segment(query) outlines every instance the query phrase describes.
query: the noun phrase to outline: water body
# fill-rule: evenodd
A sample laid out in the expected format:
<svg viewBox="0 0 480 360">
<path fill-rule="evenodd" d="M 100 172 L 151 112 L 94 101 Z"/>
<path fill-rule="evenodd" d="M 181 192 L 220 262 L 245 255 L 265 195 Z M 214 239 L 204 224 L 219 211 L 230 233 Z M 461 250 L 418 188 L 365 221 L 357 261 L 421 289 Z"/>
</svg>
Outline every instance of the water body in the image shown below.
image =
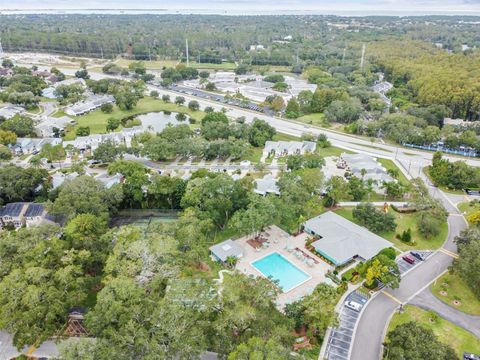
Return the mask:
<svg viewBox="0 0 480 360">
<path fill-rule="evenodd" d="M 169 125 L 176 126 L 182 124 L 188 124 L 188 121 L 179 122 L 176 118 L 177 113 L 172 113 L 168 115 L 162 112 L 154 112 L 143 115 L 138 116 L 138 119 L 141 120 L 143 129 L 147 131 L 161 132 L 163 129 Z"/>
</svg>

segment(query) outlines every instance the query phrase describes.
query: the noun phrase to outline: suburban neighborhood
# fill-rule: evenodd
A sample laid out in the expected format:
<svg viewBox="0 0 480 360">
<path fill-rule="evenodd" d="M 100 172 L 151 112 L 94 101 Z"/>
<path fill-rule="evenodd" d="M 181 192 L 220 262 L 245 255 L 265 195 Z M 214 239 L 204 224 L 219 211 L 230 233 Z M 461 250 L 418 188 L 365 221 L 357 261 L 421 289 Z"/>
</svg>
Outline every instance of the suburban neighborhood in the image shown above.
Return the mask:
<svg viewBox="0 0 480 360">
<path fill-rule="evenodd" d="M 23 359 L 92 360 L 123 359 L 176 359 L 229 360 L 263 359 L 376 360 L 480 360 L 480 139 L 478 85 L 478 29 L 475 15 L 437 16 L 350 16 L 319 14 L 209 13 L 181 10 L 174 12 L 106 9 L 33 13 L 20 9 L 0 12 L 0 273 L 0 360 Z"/>
</svg>

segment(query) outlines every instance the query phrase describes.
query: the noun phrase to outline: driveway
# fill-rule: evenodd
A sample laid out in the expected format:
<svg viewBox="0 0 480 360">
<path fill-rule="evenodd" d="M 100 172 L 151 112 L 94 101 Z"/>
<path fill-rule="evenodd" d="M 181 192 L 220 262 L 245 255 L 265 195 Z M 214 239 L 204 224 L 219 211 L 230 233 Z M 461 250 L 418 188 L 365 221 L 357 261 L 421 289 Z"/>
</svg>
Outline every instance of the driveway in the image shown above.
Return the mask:
<svg viewBox="0 0 480 360">
<path fill-rule="evenodd" d="M 466 314 L 446 304 L 433 295 L 429 288 L 427 288 L 415 297 L 410 303 L 426 310 L 431 310 L 435 312 L 445 319 L 459 326 L 472 333 L 480 339 L 480 316 L 477 316 Z"/>
</svg>

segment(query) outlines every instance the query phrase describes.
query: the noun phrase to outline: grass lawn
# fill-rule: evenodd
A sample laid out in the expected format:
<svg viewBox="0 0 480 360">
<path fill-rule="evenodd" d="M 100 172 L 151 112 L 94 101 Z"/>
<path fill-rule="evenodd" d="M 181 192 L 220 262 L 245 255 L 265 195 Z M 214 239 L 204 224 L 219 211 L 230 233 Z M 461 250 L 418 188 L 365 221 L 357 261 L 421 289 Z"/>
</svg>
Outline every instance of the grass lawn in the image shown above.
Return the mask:
<svg viewBox="0 0 480 360">
<path fill-rule="evenodd" d="M 302 140 L 300 139 L 302 138 L 291 135 L 280 133 L 276 133 L 273 138 L 272 141 L 297 141 Z"/>
<path fill-rule="evenodd" d="M 462 328 L 444 319 L 437 316 L 433 321 L 431 320 L 432 316 L 431 312 L 426 311 L 414 306 L 408 305 L 404 305 L 404 313 L 395 313 L 390 322 L 388 328 L 388 333 L 399 325 L 412 321 L 416 322 L 419 325 L 432 330 L 441 342 L 450 345 L 456 352 L 459 357 L 465 352 L 476 353 L 480 353 L 480 341 L 473 334 Z"/>
<path fill-rule="evenodd" d="M 432 293 L 439 299 L 448 305 L 453 307 L 465 313 L 476 315 L 480 315 L 480 301 L 462 279 L 458 276 L 454 274 L 446 273 L 434 282 L 431 286 Z M 454 299 L 460 301 L 460 305 L 454 305 L 453 303 Z M 446 295 L 439 294 L 441 291 L 445 291 Z"/>
<path fill-rule="evenodd" d="M 352 154 L 354 153 L 351 151 L 332 146 L 325 148 L 321 148 L 317 147 L 316 152 L 318 154 L 324 157 L 329 157 L 333 156 L 338 157 L 343 153 Z"/>
<path fill-rule="evenodd" d="M 326 125 L 325 116 L 323 113 L 314 113 L 306 115 L 305 115 L 296 119 L 295 120 L 300 122 L 317 126 L 323 127 Z"/>
<path fill-rule="evenodd" d="M 163 69 L 163 67 L 174 67 L 178 64 L 178 60 L 157 60 L 153 61 L 143 61 L 147 69 Z M 127 67 L 133 62 L 135 61 L 132 60 L 124 59 L 120 59 L 115 61 L 116 64 L 122 67 Z"/>
<path fill-rule="evenodd" d="M 166 103 L 161 100 L 149 97 L 145 97 L 139 101 L 136 107 L 132 110 L 128 111 L 122 110 L 115 106 L 113 112 L 109 114 L 104 113 L 99 109 L 82 116 L 74 117 L 78 124 L 73 129 L 66 134 L 64 140 L 71 140 L 76 137 L 75 130 L 77 126 L 89 126 L 92 134 L 99 134 L 106 133 L 106 126 L 108 118 L 114 118 L 121 119 L 128 116 L 152 112 L 156 112 L 165 110 L 173 112 L 182 112 L 199 121 L 204 117 L 205 113 L 201 111 L 192 111 L 185 106 L 179 106 L 173 103 Z"/>
<path fill-rule="evenodd" d="M 385 169 L 398 171 L 398 179 L 403 185 L 407 186 L 411 183 L 409 181 L 404 174 L 396 165 L 392 160 L 388 159 L 377 158 L 377 160 Z"/>
<path fill-rule="evenodd" d="M 263 152 L 263 148 L 261 147 L 250 147 L 248 151 L 239 161 L 249 160 L 251 163 L 259 163 Z"/>
<path fill-rule="evenodd" d="M 463 213 L 464 213 L 465 217 L 467 217 L 475 212 L 480 211 L 480 202 L 478 201 L 473 201 L 469 202 L 463 202 L 457 205 L 458 209 Z"/>
<path fill-rule="evenodd" d="M 417 226 L 418 213 L 404 214 L 398 213 L 390 209 L 389 211 L 395 216 L 397 227 L 394 232 L 386 232 L 378 234 L 379 235 L 390 241 L 399 249 L 406 251 L 414 249 L 431 250 L 441 247 L 447 236 L 448 230 L 448 224 L 445 222 L 441 227 L 439 235 L 436 236 L 430 239 L 425 239 L 419 232 Z M 415 246 L 408 245 L 400 240 L 396 239 L 395 235 L 400 234 L 409 228 L 412 230 L 412 239 L 416 242 Z M 335 210 L 336 213 L 355 223 L 359 223 L 353 218 L 352 207 L 344 207 L 339 209 Z"/>
<path fill-rule="evenodd" d="M 192 61 L 190 61 L 190 67 L 197 68 L 195 69 L 215 70 L 234 70 L 237 66 L 233 63 L 224 62 L 220 64 L 206 63 L 200 63 Z"/>
</svg>

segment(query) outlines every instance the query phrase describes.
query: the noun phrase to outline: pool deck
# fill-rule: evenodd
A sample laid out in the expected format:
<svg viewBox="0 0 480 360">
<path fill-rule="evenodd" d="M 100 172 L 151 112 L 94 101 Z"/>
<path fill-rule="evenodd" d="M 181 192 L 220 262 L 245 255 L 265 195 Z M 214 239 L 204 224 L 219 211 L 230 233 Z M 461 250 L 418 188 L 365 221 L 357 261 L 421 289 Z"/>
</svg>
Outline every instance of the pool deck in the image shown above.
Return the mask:
<svg viewBox="0 0 480 360">
<path fill-rule="evenodd" d="M 243 256 L 236 264 L 236 269 L 248 275 L 259 276 L 263 276 L 251 263 L 274 252 L 279 253 L 294 265 L 309 275 L 310 279 L 296 287 L 286 293 L 281 293 L 277 299 L 277 305 L 281 310 L 287 304 L 295 301 L 312 292 L 315 287 L 320 283 L 325 281 L 325 274 L 332 267 L 315 255 L 305 249 L 305 242 L 309 235 L 303 233 L 293 237 L 284 231 L 273 224 L 261 234 L 269 241 L 269 247 L 256 249 L 246 242 L 253 236 L 246 236 L 235 241 L 244 249 Z M 303 256 L 297 257 L 294 248 L 298 248 L 316 260 L 318 264 L 309 265 L 303 260 Z"/>
</svg>

